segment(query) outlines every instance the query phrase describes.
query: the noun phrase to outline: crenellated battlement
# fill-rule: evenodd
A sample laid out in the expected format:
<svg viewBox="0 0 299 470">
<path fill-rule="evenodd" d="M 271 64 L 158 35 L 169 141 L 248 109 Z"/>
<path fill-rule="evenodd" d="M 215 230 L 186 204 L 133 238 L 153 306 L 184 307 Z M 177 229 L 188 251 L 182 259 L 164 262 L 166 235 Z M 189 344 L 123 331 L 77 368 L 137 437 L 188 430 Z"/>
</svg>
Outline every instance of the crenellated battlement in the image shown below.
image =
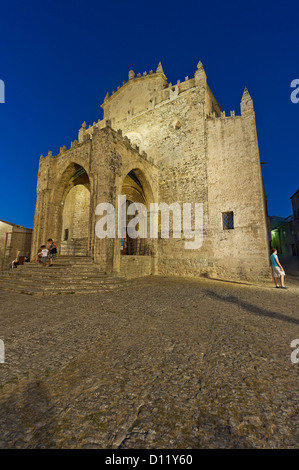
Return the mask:
<svg viewBox="0 0 299 470">
<path fill-rule="evenodd" d="M 116 123 L 121 121 L 128 120 L 141 114 L 149 111 L 160 105 L 176 99 L 183 93 L 197 87 L 204 87 L 211 96 L 212 94 L 206 83 L 206 76 L 201 62 L 199 62 L 193 78 L 185 77 L 185 81 L 178 80 L 176 84 L 168 83 L 160 61 L 155 73 L 154 71 L 138 73 L 136 77 L 134 70 L 129 70 L 129 80 L 124 82 L 122 86 L 117 87 L 117 91 L 112 91 L 112 94 L 107 93 L 104 102 L 101 106 L 104 111 L 104 121 L 111 120 L 114 128 L 117 128 Z M 214 96 L 210 99 L 216 103 Z"/>
<path fill-rule="evenodd" d="M 173 99 L 181 93 L 190 89 L 195 86 L 195 79 L 193 78 L 189 79 L 188 75 L 184 81 L 177 80 L 177 84 L 168 83 L 166 80 L 164 88 L 157 93 L 155 97 L 155 105 L 162 101 L 169 100 Z M 125 88 L 142 80 L 157 76 L 158 75 L 151 70 L 148 75 L 145 71 L 142 76 L 140 73 L 134 78 L 129 81 L 124 81 L 122 86 L 118 86 L 116 92 L 114 89 L 111 94 L 111 96 L 108 91 L 105 97 L 104 102 L 101 107 L 105 108 L 105 105 L 109 103 L 125 90 Z"/>
<path fill-rule="evenodd" d="M 95 136 L 102 132 L 107 132 L 108 129 L 113 134 L 115 142 L 119 143 L 121 141 L 124 145 L 126 147 L 132 151 L 137 153 L 139 157 L 151 164 L 151 165 L 156 166 L 152 158 L 148 156 L 146 152 L 141 150 L 137 144 L 131 142 L 131 141 L 127 136 L 123 136 L 122 130 L 120 129 L 117 131 L 111 128 L 109 121 L 105 127 L 100 129 L 95 123 L 87 129 L 85 131 L 80 142 L 77 140 L 72 141 L 68 149 L 66 145 L 60 147 L 60 151 L 57 155 L 53 155 L 53 151 L 48 151 L 47 156 L 41 155 L 40 160 L 52 159 L 56 159 L 64 156 L 68 157 L 70 152 L 80 147 L 84 146 L 87 142 L 91 142 Z"/>
<path fill-rule="evenodd" d="M 179 80 L 174 84 L 167 81 L 161 62 L 159 62 L 156 72 L 152 70 L 137 74 L 132 70 L 129 71 L 128 81 L 124 81 L 122 86 L 118 86 L 116 91 L 112 91 L 112 94 L 107 93 L 103 104 L 101 105 L 104 111 L 104 116 L 102 120 L 100 119 L 87 127 L 86 122 L 83 122 L 78 132 L 78 140 L 71 142 L 70 149 L 73 149 L 93 138 L 94 133 L 106 127 L 111 127 L 115 130 L 123 128 L 125 123 L 157 108 L 175 100 L 184 94 L 198 88 L 205 89 L 206 99 L 204 99 L 206 111 L 212 110 L 217 116 L 221 112 L 221 108 L 207 84 L 206 75 L 201 62 L 198 63 L 194 76 L 190 79 L 187 75 L 183 81 Z M 66 146 L 62 146 L 58 155 L 62 155 L 68 150 Z"/>
<path fill-rule="evenodd" d="M 161 63 L 160 61 L 156 73 L 154 73 L 153 70 L 148 71 L 150 72 L 144 71 L 142 75 L 139 72 L 136 76 L 134 71 L 132 70 L 129 71 L 129 77 L 128 81 L 123 81 L 122 85 L 117 87 L 117 91 L 113 90 L 111 94 L 111 96 L 108 91 L 105 97 L 103 105 L 102 106 L 109 102 L 113 98 L 114 98 L 120 93 L 127 87 L 134 83 L 136 83 L 140 81 L 156 78 L 158 75 L 163 78 L 165 82 L 165 86 L 167 86 L 167 79 L 165 75 L 164 74 Z"/>
<path fill-rule="evenodd" d="M 242 97 L 240 105 L 240 115 L 236 115 L 235 110 L 231 110 L 230 112 L 230 116 L 226 116 L 226 115 L 225 111 L 221 111 L 220 114 L 215 112 L 211 112 L 207 113 L 206 118 L 208 120 L 231 119 L 240 118 L 249 114 L 254 114 L 254 110 L 253 103 L 252 99 L 246 87 L 245 88 Z"/>
<path fill-rule="evenodd" d="M 225 111 L 221 111 L 220 115 L 215 112 L 211 112 L 206 115 L 206 119 L 209 120 L 221 120 L 235 118 L 241 116 L 236 116 L 235 111 L 231 109 L 229 117 L 228 115 L 227 117 Z"/>
<path fill-rule="evenodd" d="M 218 120 L 232 120 L 254 113 L 252 100 L 246 87 L 245 87 L 240 105 L 241 113 L 238 117 L 233 109 L 228 117 L 221 108 L 208 85 L 203 65 L 199 62 L 193 78 L 186 76 L 184 81 L 177 80 L 176 84 L 168 83 L 160 61 L 156 72 L 151 71 L 136 74 L 133 70 L 129 70 L 129 80 L 120 87 L 111 96 L 107 93 L 103 104 L 104 118 L 88 126 L 84 120 L 78 132 L 78 139 L 71 142 L 69 149 L 64 144 L 56 156 L 49 151 L 47 157 L 53 157 L 57 158 L 93 140 L 96 134 L 106 128 L 110 128 L 119 135 L 126 134 L 122 139 L 125 145 L 138 152 L 141 158 L 150 159 L 152 164 L 155 151 L 149 143 L 149 138 L 145 143 L 141 132 L 135 129 L 137 120 L 151 119 L 152 111 L 156 113 L 163 113 L 164 106 L 182 96 L 186 93 L 186 99 L 171 108 L 174 113 L 174 129 L 180 129 L 183 121 L 180 115 L 188 104 L 198 102 L 202 103 L 205 119 L 209 121 Z M 149 152 L 150 158 L 144 151 Z M 155 164 L 159 159 L 155 158 Z M 177 122 L 181 123 L 178 127 Z"/>
</svg>

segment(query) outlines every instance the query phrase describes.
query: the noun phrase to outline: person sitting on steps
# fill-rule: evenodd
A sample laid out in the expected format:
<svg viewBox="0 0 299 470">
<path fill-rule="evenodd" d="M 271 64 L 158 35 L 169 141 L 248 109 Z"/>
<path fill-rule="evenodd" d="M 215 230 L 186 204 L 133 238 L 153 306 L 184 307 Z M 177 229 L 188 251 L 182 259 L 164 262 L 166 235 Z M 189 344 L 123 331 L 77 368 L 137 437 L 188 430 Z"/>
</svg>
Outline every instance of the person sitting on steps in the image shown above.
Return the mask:
<svg viewBox="0 0 299 470">
<path fill-rule="evenodd" d="M 41 246 L 38 252 L 33 258 L 30 262 L 32 263 L 36 263 L 37 262 L 41 259 L 42 255 L 42 248 Z"/>
<path fill-rule="evenodd" d="M 17 267 L 19 263 L 18 264 L 18 259 L 16 258 L 12 261 L 11 266 L 12 270 L 13 268 L 17 268 Z"/>
</svg>

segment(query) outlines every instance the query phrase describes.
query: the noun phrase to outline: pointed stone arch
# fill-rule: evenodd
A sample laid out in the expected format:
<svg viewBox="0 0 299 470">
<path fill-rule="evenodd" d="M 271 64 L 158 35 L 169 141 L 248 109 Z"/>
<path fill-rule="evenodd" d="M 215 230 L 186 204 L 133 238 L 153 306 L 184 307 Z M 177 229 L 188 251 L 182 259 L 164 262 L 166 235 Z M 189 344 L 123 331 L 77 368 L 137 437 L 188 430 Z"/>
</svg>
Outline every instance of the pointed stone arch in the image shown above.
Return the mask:
<svg viewBox="0 0 299 470">
<path fill-rule="evenodd" d="M 117 242 L 115 245 L 116 252 L 115 257 L 116 270 L 129 277 L 152 274 L 155 272 L 156 252 L 156 240 L 150 240 L 150 217 L 149 212 L 151 203 L 155 202 L 155 198 L 150 179 L 146 174 L 144 170 L 137 166 L 127 167 L 119 187 L 120 194 L 126 197 L 126 212 L 129 205 L 142 204 L 146 207 L 147 213 L 147 238 L 139 238 L 131 239 L 127 231 L 125 231 L 125 237 Z M 136 215 L 126 216 L 126 227 L 129 222 Z M 118 207 L 118 212 L 122 209 Z"/>
<path fill-rule="evenodd" d="M 90 209 L 90 178 L 85 168 L 77 163 L 71 162 L 66 168 L 62 174 L 54 198 L 57 209 L 57 239 L 60 249 L 60 255 L 85 256 L 90 254 L 90 222 L 91 218 Z"/>
</svg>

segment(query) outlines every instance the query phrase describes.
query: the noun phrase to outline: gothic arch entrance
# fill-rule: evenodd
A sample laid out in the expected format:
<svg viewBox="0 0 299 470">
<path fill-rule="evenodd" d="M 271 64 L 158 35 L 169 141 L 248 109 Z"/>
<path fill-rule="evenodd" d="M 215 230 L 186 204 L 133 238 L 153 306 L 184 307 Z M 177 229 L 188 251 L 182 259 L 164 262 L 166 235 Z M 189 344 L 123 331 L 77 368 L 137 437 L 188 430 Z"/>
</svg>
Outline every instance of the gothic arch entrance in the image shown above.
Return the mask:
<svg viewBox="0 0 299 470">
<path fill-rule="evenodd" d="M 89 178 L 84 168 L 78 165 L 74 165 L 74 172 L 67 183 L 63 195 L 61 203 L 62 207 L 61 251 L 61 255 L 76 256 L 87 256 L 89 252 L 90 224 L 90 183 Z"/>
<path fill-rule="evenodd" d="M 129 206 L 134 207 L 135 203 L 141 203 L 145 206 L 147 206 L 146 195 L 143 186 L 135 172 L 132 169 L 127 175 L 124 181 L 122 189 L 122 194 L 126 196 L 126 225 L 124 229 L 124 236 L 121 242 L 121 255 L 149 255 L 149 248 L 146 242 L 147 240 L 139 237 L 135 238 L 130 237 L 127 228 L 129 223 L 136 215 L 128 215 L 127 212 Z M 138 231 L 138 224 L 136 228 Z"/>
</svg>

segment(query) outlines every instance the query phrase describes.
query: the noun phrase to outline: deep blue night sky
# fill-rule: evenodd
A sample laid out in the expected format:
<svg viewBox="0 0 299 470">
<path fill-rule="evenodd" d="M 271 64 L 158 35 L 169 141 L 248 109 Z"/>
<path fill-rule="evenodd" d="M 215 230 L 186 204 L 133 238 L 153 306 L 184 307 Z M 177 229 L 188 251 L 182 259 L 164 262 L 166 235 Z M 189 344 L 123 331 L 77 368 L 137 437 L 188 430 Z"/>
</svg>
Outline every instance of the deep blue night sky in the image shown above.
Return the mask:
<svg viewBox="0 0 299 470">
<path fill-rule="evenodd" d="M 62 145 L 70 146 L 70 142 L 75 139 L 83 121 L 88 125 L 102 117 L 101 104 L 107 92 L 114 90 L 128 78 L 129 64 L 133 60 L 135 73 L 155 70 L 160 59 L 169 82 L 183 81 L 186 76 L 193 77 L 198 61 L 203 63 L 211 89 L 227 114 L 233 109 L 239 115 L 242 92 L 246 85 L 254 101 L 261 160 L 268 163 L 262 167 L 270 215 L 288 216 L 292 211 L 289 197 L 299 188 L 298 167 L 298 141 L 299 105 L 291 102 L 291 81 L 299 77 L 299 4 L 297 0 L 273 1 L 181 1 L 156 0 L 98 1 L 13 1 L 0 3 L 0 79 L 4 80 L 6 88 L 6 103 L 0 105 L 1 200 L 0 219 L 32 227 L 36 195 L 36 185 L 39 157 L 51 150 L 56 155 Z"/>
</svg>

